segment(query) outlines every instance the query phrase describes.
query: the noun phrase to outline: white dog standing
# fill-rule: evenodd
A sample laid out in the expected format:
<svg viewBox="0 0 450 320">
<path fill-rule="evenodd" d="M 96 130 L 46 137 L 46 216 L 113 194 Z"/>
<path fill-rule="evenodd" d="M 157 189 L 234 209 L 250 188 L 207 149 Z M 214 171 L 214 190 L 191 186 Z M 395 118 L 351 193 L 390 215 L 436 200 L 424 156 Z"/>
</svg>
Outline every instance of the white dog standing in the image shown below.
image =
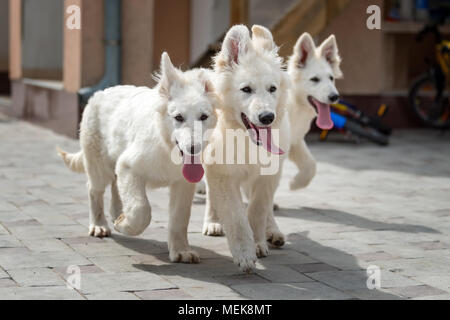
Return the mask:
<svg viewBox="0 0 450 320">
<path fill-rule="evenodd" d="M 278 185 L 281 174 L 282 162 L 286 156 L 281 150 L 288 150 L 290 144 L 289 137 L 289 122 L 286 116 L 286 103 L 288 84 L 287 74 L 282 71 L 282 60 L 277 53 L 277 48 L 268 29 L 258 26 L 253 26 L 253 42 L 246 26 L 233 26 L 226 35 L 221 51 L 215 59 L 216 88 L 222 100 L 222 104 L 218 113 L 218 123 L 211 137 L 210 144 L 205 152 L 206 173 L 208 190 L 207 195 L 207 206 L 204 227 L 205 234 L 214 234 L 216 226 L 223 224 L 234 261 L 244 273 L 254 270 L 257 257 L 265 257 L 268 253 L 265 228 L 268 215 L 272 214 L 274 193 Z M 274 161 L 279 161 L 279 170 L 273 175 L 261 175 L 262 164 L 259 162 L 255 164 L 217 164 L 210 160 L 214 156 L 207 151 L 211 147 L 216 150 L 224 146 L 225 154 L 231 150 L 225 135 L 230 131 L 248 130 L 250 134 L 248 145 L 250 140 L 260 146 L 255 148 L 275 158 Z M 245 191 L 249 200 L 249 204 L 246 211 L 241 194 L 241 186 Z M 236 150 L 248 160 L 250 147 Z M 276 130 L 279 134 L 279 149 L 271 136 Z"/>
<path fill-rule="evenodd" d="M 195 185 L 203 177 L 203 168 L 199 161 L 199 156 L 206 144 L 203 140 L 202 131 L 214 128 L 216 121 L 215 107 L 217 100 L 206 72 L 195 70 L 184 73 L 173 66 L 167 53 L 163 53 L 161 60 L 161 75 L 159 83 L 153 90 L 146 87 L 122 86 L 114 87 L 95 94 L 90 100 L 84 112 L 81 124 L 80 141 L 81 151 L 75 154 L 70 154 L 60 151 L 63 160 L 70 169 L 80 172 L 86 172 L 88 179 L 90 214 L 89 234 L 98 237 L 108 236 L 110 232 L 103 210 L 103 196 L 106 187 L 111 183 L 111 208 L 110 215 L 114 222 L 115 229 L 124 234 L 134 236 L 141 234 L 151 222 L 151 208 L 146 195 L 146 186 L 153 188 L 169 186 L 170 191 L 168 247 L 171 261 L 191 263 L 200 261 L 198 254 L 190 249 L 187 237 L 187 231 Z M 193 130 L 197 123 L 202 130 Z"/>
</svg>

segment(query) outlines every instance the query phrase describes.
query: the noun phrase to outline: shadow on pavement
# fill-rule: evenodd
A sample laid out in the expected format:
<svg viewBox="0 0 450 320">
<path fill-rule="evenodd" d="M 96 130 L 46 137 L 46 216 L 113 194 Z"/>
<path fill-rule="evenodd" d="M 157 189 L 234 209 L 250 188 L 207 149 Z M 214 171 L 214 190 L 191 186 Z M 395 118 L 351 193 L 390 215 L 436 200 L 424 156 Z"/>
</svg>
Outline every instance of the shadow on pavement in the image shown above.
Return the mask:
<svg viewBox="0 0 450 320">
<path fill-rule="evenodd" d="M 310 239 L 304 234 L 292 234 L 288 236 L 288 242 L 283 249 L 272 249 L 268 258 L 258 259 L 263 270 L 258 270 L 256 274 L 246 275 L 241 273 L 230 257 L 219 254 L 204 247 L 191 247 L 207 259 L 203 258 L 200 264 L 174 264 L 169 261 L 168 252 L 155 255 L 152 248 L 166 246 L 166 242 L 137 238 L 129 238 L 115 233 L 112 238 L 115 242 L 150 258 L 157 258 L 158 263 L 137 263 L 132 265 L 138 269 L 155 274 L 170 280 L 175 278 L 182 281 L 185 290 L 189 293 L 189 287 L 210 286 L 211 297 L 218 297 L 214 292 L 214 285 L 220 284 L 228 286 L 245 298 L 256 299 L 288 300 L 335 299 L 370 299 L 385 300 L 400 299 L 399 297 L 379 290 L 369 290 L 366 285 L 367 277 L 365 272 L 359 264 L 354 256 L 333 248 L 324 246 Z M 310 257 L 306 251 L 301 252 L 303 246 L 310 248 L 327 255 L 337 260 L 345 260 L 347 266 L 344 271 L 336 267 Z M 340 273 L 348 275 L 344 288 L 314 281 L 314 276 L 324 273 L 330 272 L 338 279 Z M 286 271 L 286 268 L 299 273 L 299 277 L 304 277 L 303 281 L 284 279 L 284 281 L 268 281 L 266 274 L 275 274 Z M 301 259 L 308 259 L 307 263 L 302 262 Z M 301 261 L 295 261 L 298 255 Z M 223 238 L 224 247 L 227 239 Z M 209 238 L 205 237 L 205 245 Z M 348 278 L 349 271 L 352 276 Z"/>
<path fill-rule="evenodd" d="M 281 208 L 275 212 L 275 216 L 294 218 L 311 221 L 330 223 L 334 223 L 344 225 L 357 227 L 362 229 L 382 231 L 382 230 L 403 232 L 408 233 L 429 233 L 440 234 L 440 232 L 434 229 L 420 225 L 397 223 L 389 223 L 371 220 L 360 216 L 341 211 L 330 209 L 321 209 L 305 207 L 298 209 L 289 209 Z"/>
</svg>

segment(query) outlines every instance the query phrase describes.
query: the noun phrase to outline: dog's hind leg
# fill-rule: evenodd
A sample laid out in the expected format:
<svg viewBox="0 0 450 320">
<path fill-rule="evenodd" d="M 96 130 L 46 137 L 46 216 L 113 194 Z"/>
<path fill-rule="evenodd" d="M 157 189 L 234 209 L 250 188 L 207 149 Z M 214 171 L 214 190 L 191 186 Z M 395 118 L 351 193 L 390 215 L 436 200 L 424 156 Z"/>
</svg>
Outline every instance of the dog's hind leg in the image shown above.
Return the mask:
<svg viewBox="0 0 450 320">
<path fill-rule="evenodd" d="M 116 230 L 126 235 L 133 236 L 137 236 L 143 232 L 151 222 L 151 208 L 146 195 L 145 182 L 144 178 L 132 172 L 132 171 L 129 165 L 123 161 L 119 161 L 117 167 L 117 183 L 120 199 L 122 200 L 124 212 L 115 220 L 114 225 Z"/>
<path fill-rule="evenodd" d="M 276 247 L 282 247 L 285 243 L 285 237 L 283 233 L 280 230 L 275 220 L 274 213 L 272 212 L 268 215 L 267 219 L 266 232 L 266 236 L 267 242 Z"/>
<path fill-rule="evenodd" d="M 307 146 L 304 140 L 301 140 L 301 142 L 297 144 L 292 145 L 289 155 L 289 159 L 293 161 L 296 165 L 300 171 L 293 179 L 290 183 L 290 190 L 296 190 L 301 189 L 307 187 L 314 177 L 316 173 L 316 162 L 313 156 Z"/>
<path fill-rule="evenodd" d="M 120 197 L 117 185 L 117 177 L 115 177 L 111 184 L 111 194 L 110 215 L 113 222 L 118 218 L 123 211 L 122 202 L 120 198 Z"/>
<path fill-rule="evenodd" d="M 211 203 L 210 199 L 207 195 L 206 200 L 206 206 L 204 219 L 202 233 L 207 236 L 224 236 L 225 233 L 222 225 L 219 220 L 219 218 L 217 214 L 217 210 L 213 207 L 213 203 Z M 206 189 L 206 194 L 208 194 L 208 190 L 207 183 L 205 183 Z"/>
<path fill-rule="evenodd" d="M 191 263 L 198 263 L 200 260 L 199 255 L 189 247 L 187 235 L 187 231 L 191 212 L 191 207 L 195 189 L 195 185 L 189 183 L 183 180 L 175 183 L 170 186 L 169 222 L 168 227 L 169 235 L 168 239 L 169 257 L 172 262 Z"/>
<path fill-rule="evenodd" d="M 104 205 L 103 198 L 105 189 L 107 185 L 107 181 L 101 176 L 96 174 L 92 167 L 88 166 L 88 184 L 87 182 L 89 197 L 89 216 L 90 220 L 89 229 L 89 235 L 97 237 L 105 237 L 110 236 L 111 232 L 104 214 Z"/>
<path fill-rule="evenodd" d="M 86 173 L 88 177 L 88 184 L 87 182 L 89 201 L 89 217 L 90 221 L 89 228 L 89 235 L 97 237 L 108 237 L 111 233 L 104 212 L 104 203 L 103 198 L 106 187 L 109 184 L 108 173 L 98 153 L 95 148 L 84 148 L 84 154 L 86 158 Z"/>
</svg>

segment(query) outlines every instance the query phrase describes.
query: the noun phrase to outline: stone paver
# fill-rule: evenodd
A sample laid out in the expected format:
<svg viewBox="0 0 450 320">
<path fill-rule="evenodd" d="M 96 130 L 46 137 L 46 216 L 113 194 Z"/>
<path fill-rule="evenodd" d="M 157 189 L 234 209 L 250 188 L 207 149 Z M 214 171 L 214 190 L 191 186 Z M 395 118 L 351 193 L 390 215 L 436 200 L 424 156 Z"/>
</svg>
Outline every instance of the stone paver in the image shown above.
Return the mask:
<svg viewBox="0 0 450 320">
<path fill-rule="evenodd" d="M 297 173 L 292 163 L 287 162 L 275 201 L 281 207 L 275 217 L 288 239 L 284 249 L 272 249 L 268 258 L 259 260 L 255 275 L 242 275 L 233 263 L 225 238 L 206 238 L 201 233 L 204 205 L 200 200 L 194 202 L 189 230 L 190 242 L 203 258 L 199 265 L 172 264 L 168 258 L 167 242 L 168 198 L 167 189 L 147 190 L 152 207 L 153 222 L 141 237 L 131 238 L 114 233 L 111 239 L 88 238 L 88 207 L 85 177 L 71 172 L 64 167 L 54 150 L 57 145 L 69 151 L 78 150 L 78 142 L 21 121 L 1 121 L 0 126 L 0 299 L 11 299 L 223 299 L 450 299 L 450 164 L 449 134 L 442 136 L 432 131 L 399 131 L 394 134 L 391 146 L 383 149 L 368 143 L 356 145 L 334 141 L 339 138 L 331 136 L 328 143 L 318 143 L 314 135 L 310 137 L 310 147 L 318 162 L 318 175 L 307 189 L 295 193 L 288 190 L 288 181 Z M 367 277 L 366 269 L 369 265 L 381 268 L 381 289 L 369 290 L 366 285 Z M 72 275 L 67 267 L 78 265 L 81 272 L 81 289 L 69 290 L 66 285 Z M 105 202 L 106 212 L 109 207 L 109 190 Z"/>
</svg>

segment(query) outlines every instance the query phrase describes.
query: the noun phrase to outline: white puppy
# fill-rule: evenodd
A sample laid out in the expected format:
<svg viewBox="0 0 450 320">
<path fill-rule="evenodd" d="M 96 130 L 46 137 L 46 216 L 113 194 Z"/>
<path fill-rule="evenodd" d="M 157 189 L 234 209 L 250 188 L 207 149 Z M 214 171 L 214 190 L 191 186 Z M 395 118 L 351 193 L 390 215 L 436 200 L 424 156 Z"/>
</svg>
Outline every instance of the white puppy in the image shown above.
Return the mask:
<svg viewBox="0 0 450 320">
<path fill-rule="evenodd" d="M 289 102 L 289 115 L 291 127 L 292 144 L 289 157 L 297 166 L 300 171 L 290 184 L 292 190 L 303 188 L 309 184 L 316 172 L 316 163 L 305 143 L 304 138 L 310 129 L 312 120 L 317 117 L 316 125 L 323 130 L 329 130 L 334 126 L 330 116 L 330 104 L 337 102 L 339 98 L 339 94 L 335 84 L 335 80 L 342 77 L 340 66 L 341 60 L 339 56 L 336 40 L 333 34 L 317 48 L 312 38 L 308 33 L 304 33 L 298 40 L 294 48 L 293 55 L 289 58 L 288 71 L 292 84 Z"/>
<path fill-rule="evenodd" d="M 333 126 L 330 114 L 330 104 L 338 101 L 339 94 L 334 81 L 343 76 L 340 67 L 341 59 L 339 55 L 335 37 L 333 34 L 317 48 L 312 38 L 308 33 L 304 33 L 298 40 L 288 64 L 288 72 L 291 82 L 291 87 L 289 91 L 288 109 L 291 132 L 291 145 L 288 158 L 293 161 L 300 171 L 290 183 L 291 191 L 307 187 L 316 174 L 316 162 L 305 142 L 304 138 L 309 131 L 313 120 L 317 117 L 316 123 L 318 127 L 324 130 L 330 130 Z M 279 247 L 285 244 L 285 237 L 280 231 L 275 221 L 272 213 L 268 218 L 267 225 L 267 238 L 270 243 Z"/>
<path fill-rule="evenodd" d="M 211 137 L 211 144 L 205 152 L 206 173 L 208 190 L 207 195 L 207 207 L 204 225 L 204 233 L 212 235 L 222 232 L 218 228 L 223 224 L 234 261 L 244 273 L 254 270 L 257 257 L 265 257 L 268 253 L 265 228 L 267 217 L 272 213 L 274 193 L 278 185 L 281 174 L 282 163 L 285 157 L 282 150 L 288 150 L 290 144 L 289 137 L 289 122 L 286 116 L 286 103 L 288 84 L 287 74 L 282 71 L 282 60 L 277 53 L 277 48 L 268 29 L 260 26 L 253 26 L 253 42 L 246 26 L 234 26 L 227 33 L 221 51 L 215 59 L 216 87 L 221 98 L 222 104 L 218 113 L 218 122 Z M 278 162 L 279 169 L 271 175 L 261 175 L 262 162 L 253 163 L 249 161 L 251 146 Z M 213 153 L 208 152 L 209 147 L 213 150 L 223 149 L 225 159 L 231 152 L 235 160 L 240 155 L 246 160 L 240 164 L 232 163 L 218 164 L 211 160 Z M 243 148 L 230 147 L 230 140 L 226 138 L 226 133 L 248 130 L 249 135 Z M 250 201 L 246 210 L 241 195 L 241 186 Z M 279 137 L 279 148 L 272 139 L 276 132 Z"/>
<path fill-rule="evenodd" d="M 317 117 L 317 125 L 324 130 L 329 129 L 333 126 L 330 116 L 330 108 L 329 104 L 337 101 L 339 97 L 334 80 L 342 77 L 340 66 L 341 61 L 336 41 L 334 34 L 325 40 L 320 46 L 316 47 L 312 38 L 308 33 L 304 33 L 298 40 L 294 48 L 293 55 L 289 58 L 288 71 L 290 81 L 289 94 L 287 99 L 289 116 L 291 145 L 289 149 L 289 157 L 297 166 L 300 171 L 290 183 L 290 189 L 295 190 L 303 188 L 309 185 L 316 173 L 316 162 L 305 142 L 304 138 L 309 131 L 313 120 Z M 280 231 L 274 219 L 273 213 L 268 215 L 266 236 L 269 243 L 278 247 L 283 246 L 285 242 L 285 237 Z M 216 236 L 223 235 L 223 227 L 218 223 L 212 223 L 206 215 L 203 232 L 205 235 Z M 204 182 L 198 186 L 200 192 L 205 192 Z M 256 36 L 253 42 L 258 41 Z"/>
<path fill-rule="evenodd" d="M 170 191 L 168 247 L 171 261 L 190 263 L 199 261 L 199 255 L 190 249 L 187 237 L 187 231 L 195 185 L 203 177 L 203 168 L 199 161 L 199 156 L 206 144 L 202 137 L 202 131 L 214 128 L 216 121 L 215 107 L 218 103 L 211 83 L 203 70 L 195 70 L 184 73 L 173 66 L 167 53 L 163 53 L 161 60 L 161 74 L 159 83 L 153 90 L 146 87 L 118 86 L 96 93 L 90 100 L 84 112 L 81 124 L 80 139 L 81 151 L 75 154 L 60 153 L 66 164 L 71 170 L 87 173 L 90 208 L 90 221 L 89 234 L 98 237 L 108 236 L 110 232 L 103 210 L 103 196 L 106 187 L 111 183 L 111 216 L 116 230 L 124 234 L 134 236 L 141 234 L 151 221 L 151 209 L 146 194 L 146 186 L 153 188 L 169 186 Z"/>
</svg>

